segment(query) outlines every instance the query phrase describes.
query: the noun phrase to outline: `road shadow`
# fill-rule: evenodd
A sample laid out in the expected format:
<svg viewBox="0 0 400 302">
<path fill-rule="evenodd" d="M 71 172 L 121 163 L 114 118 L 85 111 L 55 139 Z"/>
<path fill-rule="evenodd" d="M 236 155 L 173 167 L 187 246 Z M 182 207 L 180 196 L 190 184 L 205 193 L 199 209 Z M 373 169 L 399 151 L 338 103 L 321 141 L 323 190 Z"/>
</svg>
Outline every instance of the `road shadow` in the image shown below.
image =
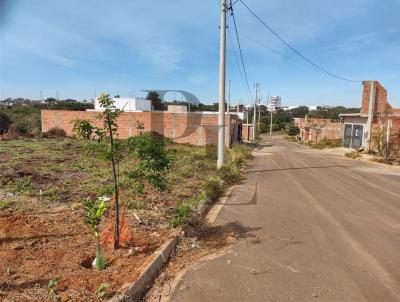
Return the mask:
<svg viewBox="0 0 400 302">
<path fill-rule="evenodd" d="M 254 232 L 262 229 L 262 227 L 249 227 L 245 226 L 239 222 L 238 221 L 234 221 L 226 224 L 222 226 L 222 227 L 231 231 L 234 232 L 237 238 L 240 239 L 256 238 L 257 236 L 252 233 Z"/>
</svg>

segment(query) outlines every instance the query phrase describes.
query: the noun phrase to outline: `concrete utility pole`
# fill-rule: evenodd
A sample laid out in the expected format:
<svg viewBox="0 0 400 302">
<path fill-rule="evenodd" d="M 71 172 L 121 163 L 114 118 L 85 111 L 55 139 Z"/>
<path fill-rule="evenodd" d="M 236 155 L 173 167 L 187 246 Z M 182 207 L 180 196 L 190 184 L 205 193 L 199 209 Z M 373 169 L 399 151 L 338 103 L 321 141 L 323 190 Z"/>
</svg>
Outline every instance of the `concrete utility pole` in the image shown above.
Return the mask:
<svg viewBox="0 0 400 302">
<path fill-rule="evenodd" d="M 255 89 L 255 96 L 254 105 L 253 122 L 253 141 L 255 141 L 256 137 L 256 128 L 257 106 L 258 93 L 259 85 L 258 83 L 255 83 L 254 87 Z"/>
<path fill-rule="evenodd" d="M 230 147 L 231 143 L 231 138 L 230 115 L 230 110 L 231 86 L 231 80 L 229 80 L 228 91 L 228 101 L 226 111 L 228 118 L 227 132 L 228 134 L 228 144 Z"/>
<path fill-rule="evenodd" d="M 260 129 L 261 113 L 261 96 L 258 101 L 258 107 L 259 105 L 258 114 L 258 133 L 261 133 Z"/>
<path fill-rule="evenodd" d="M 225 95 L 226 57 L 226 17 L 227 7 L 226 0 L 221 0 L 221 6 L 220 35 L 220 55 L 219 78 L 219 103 L 218 126 L 218 152 L 217 167 L 218 169 L 222 167 L 224 163 L 225 132 L 225 109 L 224 111 L 225 103 Z"/>
</svg>

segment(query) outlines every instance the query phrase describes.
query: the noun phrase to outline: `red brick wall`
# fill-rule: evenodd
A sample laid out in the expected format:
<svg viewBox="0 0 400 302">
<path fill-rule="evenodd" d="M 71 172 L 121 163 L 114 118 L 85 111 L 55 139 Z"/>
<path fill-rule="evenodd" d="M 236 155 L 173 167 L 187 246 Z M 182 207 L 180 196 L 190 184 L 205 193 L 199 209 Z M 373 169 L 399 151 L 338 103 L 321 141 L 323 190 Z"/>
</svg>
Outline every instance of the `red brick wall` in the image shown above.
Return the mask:
<svg viewBox="0 0 400 302">
<path fill-rule="evenodd" d="M 372 136 L 372 148 L 376 150 L 377 149 L 374 138 L 377 137 L 380 129 L 382 127 L 384 139 L 383 141 L 386 142 L 387 134 L 387 122 L 389 119 L 392 120 L 392 127 L 390 133 L 390 141 L 393 142 L 392 153 L 391 155 L 396 157 L 400 157 L 400 117 L 390 117 L 386 118 L 380 117 L 382 118 L 378 118 L 377 123 L 374 123 L 372 127 L 371 138 Z"/>
<path fill-rule="evenodd" d="M 182 113 L 160 112 L 123 112 L 117 121 L 119 137 L 122 139 L 137 135 L 136 123 L 139 121 L 144 124 L 144 132 L 154 131 L 166 137 L 171 138 L 178 143 L 187 143 L 195 145 L 217 144 L 218 140 L 217 126 L 218 116 L 214 114 Z M 73 129 L 73 121 L 78 118 L 90 120 L 96 127 L 102 127 L 102 121 L 95 118 L 100 112 L 86 111 L 75 111 L 41 110 L 42 126 L 42 131 L 45 132 L 54 127 L 63 128 L 69 136 L 73 136 L 72 127 Z M 231 115 L 230 117 L 226 117 L 226 124 L 231 121 L 231 137 L 234 139 L 233 131 L 237 131 L 236 127 L 239 121 L 235 115 Z M 226 139 L 228 142 L 229 134 L 226 130 Z"/>
<path fill-rule="evenodd" d="M 250 124 L 243 124 L 242 127 L 242 141 L 252 141 L 253 139 L 253 126 Z"/>
<path fill-rule="evenodd" d="M 339 139 L 343 138 L 344 124 L 340 123 L 334 123 L 330 120 L 316 119 L 311 119 L 319 122 L 326 122 L 326 126 L 322 130 L 318 137 L 318 140 L 323 139 Z M 309 128 L 307 123 L 304 118 L 299 118 L 295 120 L 296 126 L 299 127 L 302 134 L 302 139 L 306 141 L 310 140 L 314 141 L 316 140 L 316 136 L 313 130 Z"/>
<path fill-rule="evenodd" d="M 393 109 L 387 101 L 387 91 L 378 81 L 374 81 L 375 92 L 374 115 L 375 115 L 380 112 L 380 113 L 384 113 L 386 109 L 386 108 L 390 111 Z M 373 81 L 363 81 L 363 91 L 362 104 L 361 113 L 364 115 L 368 115 L 369 109 L 369 105 L 371 89 L 371 82 Z"/>
</svg>

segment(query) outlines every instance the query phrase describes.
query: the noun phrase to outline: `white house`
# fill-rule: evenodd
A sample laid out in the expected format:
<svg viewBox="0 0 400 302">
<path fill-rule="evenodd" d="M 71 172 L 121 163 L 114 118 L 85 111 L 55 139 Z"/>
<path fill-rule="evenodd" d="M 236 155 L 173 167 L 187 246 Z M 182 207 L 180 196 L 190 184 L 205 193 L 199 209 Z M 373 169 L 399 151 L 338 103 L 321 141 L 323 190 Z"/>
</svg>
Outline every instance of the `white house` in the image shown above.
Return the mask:
<svg viewBox="0 0 400 302">
<path fill-rule="evenodd" d="M 115 108 L 124 110 L 126 112 L 139 112 L 152 111 L 152 105 L 150 100 L 142 99 L 144 98 L 113 98 L 115 107 Z M 94 104 L 94 110 L 97 111 L 101 111 L 103 110 L 101 106 L 100 105 L 98 98 L 96 98 Z"/>
</svg>

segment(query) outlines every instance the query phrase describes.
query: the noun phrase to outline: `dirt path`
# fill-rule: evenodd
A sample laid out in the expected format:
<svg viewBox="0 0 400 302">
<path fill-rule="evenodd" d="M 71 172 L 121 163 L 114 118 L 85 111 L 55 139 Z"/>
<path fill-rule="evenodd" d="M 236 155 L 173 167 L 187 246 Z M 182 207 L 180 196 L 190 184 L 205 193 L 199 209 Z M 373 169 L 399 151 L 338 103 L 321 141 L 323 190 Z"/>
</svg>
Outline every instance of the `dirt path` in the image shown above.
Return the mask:
<svg viewBox="0 0 400 302">
<path fill-rule="evenodd" d="M 223 256 L 194 265 L 185 273 L 181 275 L 179 281 L 168 297 L 172 301 L 384 301 L 400 301 L 400 173 L 380 167 L 309 149 L 275 139 L 256 151 L 254 161 L 250 167 L 246 184 L 236 188 L 218 216 L 217 223 L 229 226 L 235 230 L 239 239 Z"/>
</svg>

